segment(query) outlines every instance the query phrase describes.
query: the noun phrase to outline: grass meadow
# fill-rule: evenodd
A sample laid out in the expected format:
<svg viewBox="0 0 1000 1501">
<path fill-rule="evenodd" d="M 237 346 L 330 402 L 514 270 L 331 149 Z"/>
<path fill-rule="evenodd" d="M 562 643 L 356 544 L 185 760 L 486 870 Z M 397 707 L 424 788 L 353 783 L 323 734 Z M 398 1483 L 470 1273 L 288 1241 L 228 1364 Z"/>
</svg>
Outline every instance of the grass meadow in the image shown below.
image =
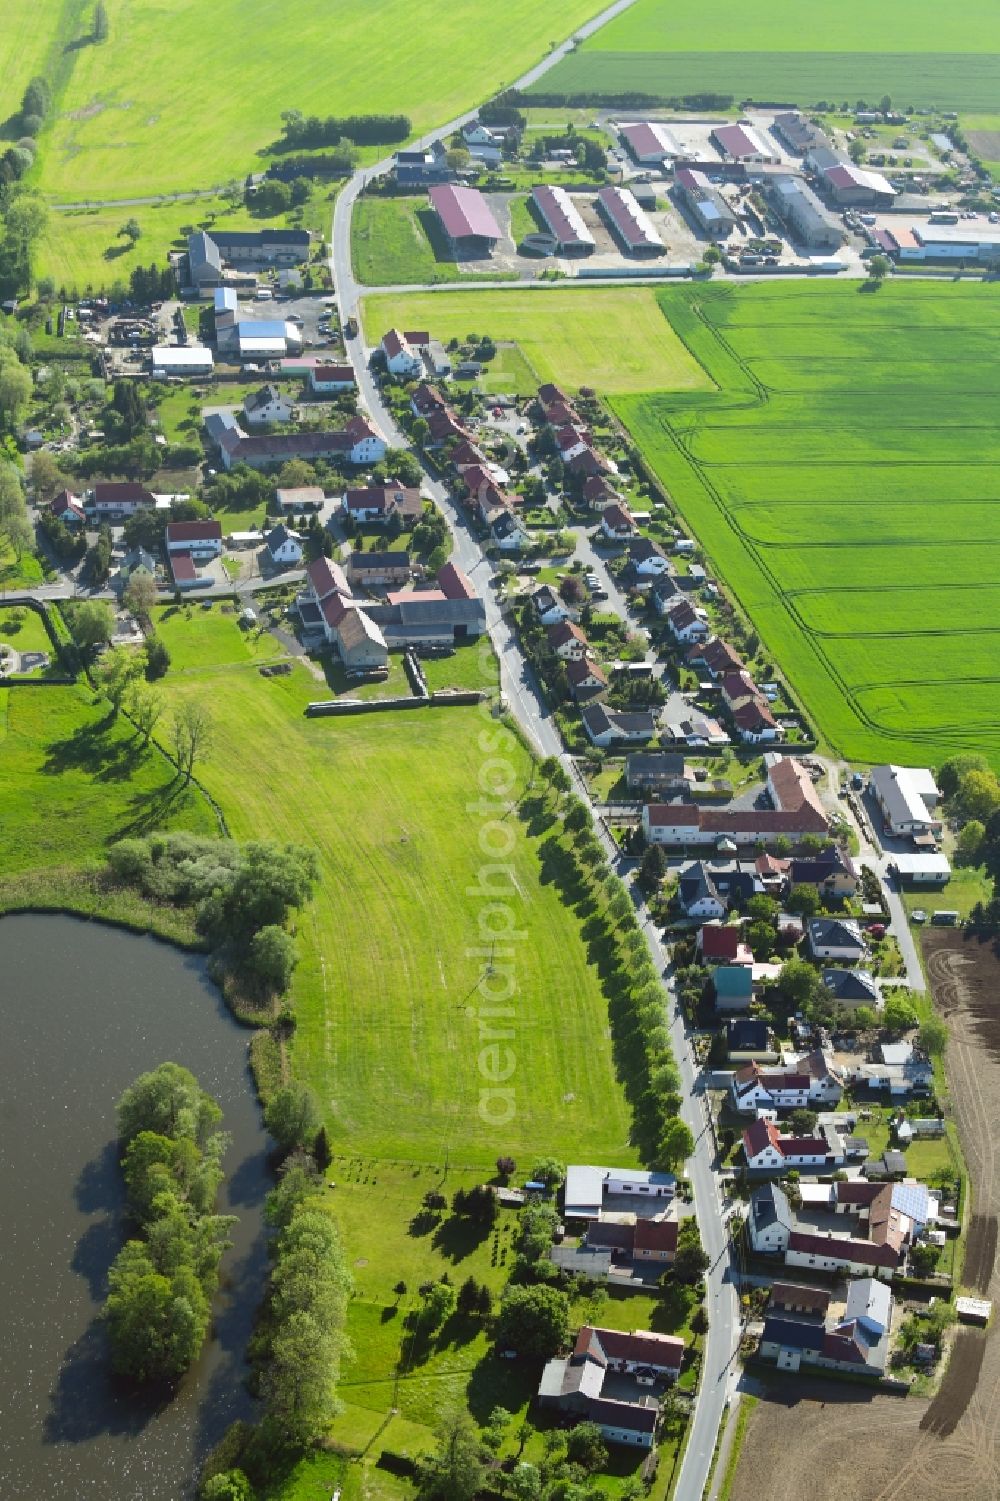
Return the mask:
<svg viewBox="0 0 1000 1501">
<path fill-rule="evenodd" d="M 399 284 L 430 284 L 456 281 L 467 275 L 475 281 L 511 279 L 516 273 L 466 271 L 453 260 L 435 214 L 425 198 L 391 198 L 363 197 L 356 204 L 352 217 L 352 258 L 357 279 L 364 286 L 391 286 Z"/>
<path fill-rule="evenodd" d="M 1000 305 L 981 284 L 888 284 L 875 293 L 860 285 L 798 285 L 666 290 L 659 295 L 665 313 L 719 387 L 713 395 L 648 395 L 614 400 L 615 407 L 830 744 L 849 759 L 936 762 L 955 750 L 982 749 L 1000 766 L 1000 667 L 998 661 L 1000 510 L 1000 440 L 993 416 L 1000 390 L 995 353 Z"/>
<path fill-rule="evenodd" d="M 516 343 L 540 381 L 558 381 L 573 389 L 589 384 L 612 396 L 658 389 L 693 390 L 710 388 L 711 380 L 665 320 L 653 289 L 541 286 L 536 289 L 489 290 L 370 296 L 363 300 L 363 317 L 369 343 L 389 327 L 428 327 L 439 339 L 466 338 L 472 333 L 491 335 L 496 340 Z"/>
<path fill-rule="evenodd" d="M 873 8 L 857 0 L 832 8 L 812 7 L 805 11 L 793 0 L 777 0 L 762 12 L 729 0 L 714 9 L 710 27 L 701 13 L 666 4 L 664 0 L 639 0 L 539 81 L 536 92 L 572 95 L 640 91 L 665 99 L 707 90 L 748 98 L 812 104 L 821 99 L 877 99 L 887 92 L 896 104 L 972 110 L 995 110 L 1000 84 L 1000 14 L 988 0 L 975 0 L 954 16 L 942 33 L 940 9 L 928 0 L 909 5 L 893 0 Z"/>
<path fill-rule="evenodd" d="M 506 84 L 593 13 L 589 0 L 556 0 L 542 9 L 529 0 L 471 0 L 453 9 L 409 0 L 384 0 L 375 8 L 361 0 L 340 0 L 334 9 L 315 0 L 290 8 L 280 0 L 258 0 L 249 10 L 242 0 L 216 0 L 209 13 L 195 0 L 176 0 L 167 8 L 155 0 L 106 0 L 110 31 L 107 43 L 77 48 L 58 119 L 45 138 L 40 186 L 55 202 L 91 198 L 120 199 L 223 184 L 255 167 L 255 155 L 278 137 L 282 110 L 345 114 L 389 108 L 406 110 L 418 131 L 448 119 Z M 30 28 L 29 7 L 15 0 L 15 13 L 26 34 Z M 56 16 L 38 30 L 55 32 Z"/>
</svg>

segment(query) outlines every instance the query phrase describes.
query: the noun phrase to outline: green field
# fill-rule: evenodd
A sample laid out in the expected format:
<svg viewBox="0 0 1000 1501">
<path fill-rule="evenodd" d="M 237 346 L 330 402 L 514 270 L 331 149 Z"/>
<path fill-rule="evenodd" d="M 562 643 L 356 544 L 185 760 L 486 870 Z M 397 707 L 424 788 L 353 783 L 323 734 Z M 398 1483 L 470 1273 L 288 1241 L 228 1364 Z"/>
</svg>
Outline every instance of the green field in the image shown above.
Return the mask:
<svg viewBox="0 0 1000 1501">
<path fill-rule="evenodd" d="M 762 12 L 730 0 L 713 9 L 710 26 L 701 13 L 666 4 L 664 0 L 639 0 L 539 81 L 534 90 L 540 94 L 586 95 L 639 92 L 663 99 L 708 92 L 805 105 L 824 99 L 877 100 L 887 92 L 896 104 L 972 110 L 995 109 L 1000 87 L 1000 12 L 987 0 L 976 0 L 942 25 L 941 10 L 929 0 L 908 4 L 893 0 L 874 8 L 858 0 L 833 8 L 811 7 L 807 12 L 793 0 L 777 0 Z"/>
<path fill-rule="evenodd" d="M 127 280 L 135 265 L 163 264 L 169 250 L 183 249 L 188 234 L 199 228 L 211 229 L 214 224 L 228 229 L 259 228 L 262 221 L 253 219 L 241 205 L 235 209 L 220 197 L 207 196 L 125 207 L 98 206 L 52 213 L 37 252 L 36 275 L 52 277 L 57 288 L 85 290 L 89 286 L 96 288 Z M 332 206 L 320 192 L 309 203 L 302 224 L 329 236 Z M 143 232 L 134 244 L 118 233 L 125 220 L 135 217 Z M 300 221 L 294 212 L 266 222 L 280 226 Z"/>
<path fill-rule="evenodd" d="M 1000 591 L 994 548 L 1000 547 L 1000 444 L 994 418 L 1000 380 L 994 354 L 1000 323 L 1000 302 L 982 285 L 890 284 L 873 294 L 862 284 L 798 285 L 673 290 L 660 293 L 663 309 L 721 388 L 715 396 L 648 396 L 616 400 L 614 405 L 827 739 L 849 759 L 930 762 L 959 749 L 983 749 L 1000 765 L 1000 672 L 996 650 Z"/>
<path fill-rule="evenodd" d="M 217 831 L 216 821 L 204 799 L 192 789 L 182 789 L 169 763 L 157 752 L 140 750 L 127 723 L 111 724 L 107 719 L 107 703 L 93 704 L 93 695 L 84 687 L 24 687 L 0 690 L 0 867 L 6 887 L 18 873 L 45 867 L 76 867 L 99 857 L 112 840 L 155 827 L 185 827 L 207 835 Z"/>
<path fill-rule="evenodd" d="M 411 284 L 431 284 L 458 281 L 464 276 L 480 280 L 508 279 L 516 273 L 466 271 L 453 260 L 437 219 L 426 198 L 388 198 L 366 197 L 359 200 L 352 215 L 352 258 L 356 277 L 362 285 L 375 287 Z"/>
<path fill-rule="evenodd" d="M 44 140 L 41 186 L 53 200 L 114 199 L 219 185 L 256 167 L 256 154 L 278 137 L 283 109 L 322 114 L 404 109 L 418 131 L 450 118 L 508 83 L 594 12 L 591 0 L 556 0 L 542 9 L 529 0 L 471 0 L 451 9 L 411 0 L 340 0 L 336 7 L 309 0 L 291 10 L 282 0 L 216 0 L 209 13 L 194 0 L 106 0 L 111 32 L 107 43 L 76 48 L 58 120 Z M 42 37 L 55 32 L 59 12 L 54 0 L 37 29 Z M 26 31 L 30 24 L 28 7 L 17 2 L 14 13 Z"/>
<path fill-rule="evenodd" d="M 515 923 L 525 936 L 516 943 L 516 1118 L 499 1134 L 479 1117 L 477 985 L 485 969 L 475 901 L 466 896 L 483 866 L 477 821 L 467 813 L 485 756 L 477 738 L 484 721 L 476 709 L 438 710 L 341 721 L 305 719 L 303 709 L 325 689 L 299 664 L 289 676 L 264 679 L 221 630 L 230 621 L 194 610 L 175 614 L 168 642 L 175 665 L 163 683 L 170 701 L 194 695 L 209 706 L 217 725 L 213 748 L 198 775 L 222 807 L 235 837 L 306 841 L 317 848 L 323 873 L 316 899 L 303 917 L 302 960 L 293 985 L 299 1025 L 292 1048 L 296 1072 L 315 1086 L 327 1112 L 336 1149 L 405 1160 L 440 1162 L 448 1150 L 454 1162 L 486 1167 L 502 1146 L 518 1153 L 632 1155 L 625 1102 L 614 1085 L 604 993 L 580 935 L 580 920 L 567 910 L 553 882 L 542 880 L 542 838 L 529 837 L 514 818 Z M 527 754 L 513 740 L 507 751 L 519 791 L 532 773 Z M 495 683 L 495 668 L 486 660 L 484 682 Z M 468 661 L 461 657 L 461 676 L 468 681 Z"/>
<path fill-rule="evenodd" d="M 622 395 L 654 389 L 692 390 L 709 388 L 711 381 L 662 316 L 653 288 L 576 288 L 564 286 L 542 286 L 532 290 L 519 289 L 376 296 L 364 299 L 363 316 L 369 342 L 390 327 L 427 327 L 439 339 L 466 338 L 473 332 L 517 344 L 541 381 L 557 380 L 574 389 L 590 383 L 607 395 Z"/>
</svg>

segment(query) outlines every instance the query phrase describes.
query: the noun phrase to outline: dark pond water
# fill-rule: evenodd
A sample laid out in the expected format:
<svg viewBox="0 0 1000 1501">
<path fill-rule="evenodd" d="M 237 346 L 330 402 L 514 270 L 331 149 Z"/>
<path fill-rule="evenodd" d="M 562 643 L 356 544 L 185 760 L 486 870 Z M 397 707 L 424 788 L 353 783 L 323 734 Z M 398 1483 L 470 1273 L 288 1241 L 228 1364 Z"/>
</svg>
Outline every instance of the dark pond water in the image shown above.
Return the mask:
<svg viewBox="0 0 1000 1501">
<path fill-rule="evenodd" d="M 227 1013 L 200 960 L 152 940 L 64 917 L 15 916 L 0 921 L 0 1499 L 60 1497 L 114 1501 L 178 1501 L 192 1494 L 198 1461 L 235 1417 L 250 1415 L 243 1356 L 265 1276 L 266 1256 L 261 1209 L 267 1186 L 267 1143 L 247 1066 L 248 1035 Z M 239 1216 L 216 1304 L 215 1334 L 199 1363 L 168 1405 L 155 1406 L 124 1396 L 110 1380 L 102 1328 L 96 1319 L 106 1290 L 106 1272 L 121 1243 L 123 1198 L 114 1139 L 114 1103 L 135 1076 L 168 1059 L 187 1066 L 223 1107 L 225 1128 L 232 1137 L 219 1209 Z"/>
</svg>

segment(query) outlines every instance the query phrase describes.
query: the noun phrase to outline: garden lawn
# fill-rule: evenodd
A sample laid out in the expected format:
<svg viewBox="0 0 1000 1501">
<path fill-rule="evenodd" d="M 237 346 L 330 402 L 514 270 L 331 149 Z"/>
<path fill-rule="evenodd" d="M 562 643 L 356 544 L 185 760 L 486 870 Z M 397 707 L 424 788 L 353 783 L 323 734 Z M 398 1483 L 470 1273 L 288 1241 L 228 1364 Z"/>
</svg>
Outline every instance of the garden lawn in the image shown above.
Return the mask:
<svg viewBox="0 0 1000 1501">
<path fill-rule="evenodd" d="M 0 606 L 0 642 L 9 645 L 19 653 L 40 652 L 48 654 L 51 659 L 56 653 L 40 611 L 24 606 Z"/>
<path fill-rule="evenodd" d="M 99 860 L 114 839 L 163 827 L 180 827 L 207 834 L 217 833 L 219 827 L 208 805 L 195 788 L 183 788 L 169 763 L 155 750 L 141 751 L 127 722 L 109 723 L 106 701 L 94 705 L 92 692 L 81 686 L 24 687 L 6 689 L 5 734 L 0 735 L 0 869 L 4 876 L 4 897 L 9 898 L 18 874 L 48 867 L 77 867 Z"/>
<path fill-rule="evenodd" d="M 993 352 L 1000 329 L 1000 304 L 982 284 L 889 283 L 873 294 L 854 285 L 800 285 L 671 289 L 658 294 L 664 312 L 720 388 L 713 395 L 619 397 L 612 404 L 747 614 L 826 741 L 849 760 L 935 764 L 957 750 L 982 750 L 1000 767 L 1000 668 L 996 650 L 1000 584 L 996 563 L 1000 541 L 1000 443 L 994 421 L 1000 378 Z"/>
<path fill-rule="evenodd" d="M 19 561 L 5 537 L 0 537 L 0 589 L 15 589 L 23 586 L 30 587 L 43 581 L 43 573 L 41 565 L 36 557 L 31 553 L 24 553 Z"/>
<path fill-rule="evenodd" d="M 888 0 L 873 11 L 861 0 L 850 0 L 833 10 L 815 6 L 804 12 L 794 0 L 776 0 L 760 14 L 734 0 L 721 0 L 709 28 L 696 10 L 683 10 L 662 0 L 640 0 L 563 60 L 530 91 L 544 96 L 641 92 L 663 99 L 709 92 L 811 106 L 821 99 L 877 101 L 888 92 L 897 108 L 907 105 L 976 110 L 995 109 L 1000 81 L 1000 16 L 989 0 L 975 0 L 942 29 L 940 9 L 929 0 Z"/>
<path fill-rule="evenodd" d="M 319 0 L 306 0 L 291 12 L 281 0 L 259 0 L 249 15 L 242 0 L 217 0 L 211 11 L 212 33 L 219 45 L 205 46 L 205 8 L 194 0 L 177 0 L 166 9 L 156 0 L 107 0 L 110 34 L 104 45 L 77 48 L 56 124 L 44 140 L 41 187 L 55 201 L 122 198 L 221 185 L 253 168 L 257 152 L 277 139 L 284 109 L 321 114 L 405 110 L 418 132 L 454 116 L 502 88 L 593 13 L 592 0 L 554 0 L 542 9 L 531 0 L 468 0 L 459 8 L 443 8 L 424 0 L 385 0 L 375 9 L 363 0 L 341 0 L 334 12 Z"/>
<path fill-rule="evenodd" d="M 493 948 L 475 891 L 484 868 L 497 862 L 479 851 L 480 814 L 471 814 L 482 766 L 498 754 L 510 762 L 516 794 L 532 775 L 531 762 L 521 746 L 476 709 L 429 710 L 345 720 L 305 719 L 304 706 L 322 693 L 314 677 L 298 664 L 288 676 L 265 679 L 249 665 L 210 666 L 213 647 L 201 637 L 201 611 L 189 620 L 190 648 L 168 641 L 176 662 L 200 662 L 186 671 L 171 670 L 163 684 L 172 703 L 193 697 L 208 706 L 216 723 L 213 747 L 197 772 L 222 808 L 234 837 L 303 841 L 317 851 L 322 873 L 316 898 L 299 921 L 301 960 L 293 985 L 298 1025 L 291 1052 L 295 1073 L 316 1088 L 335 1144 L 369 1156 L 487 1168 L 501 1148 L 524 1158 L 547 1152 L 567 1160 L 635 1159 L 628 1145 L 628 1111 L 614 1080 L 607 1030 L 607 1002 L 583 941 L 580 919 L 565 906 L 543 860 L 545 835 L 532 839 L 513 818 L 509 902 L 515 987 L 512 1026 L 514 1116 L 499 1129 L 479 1114 L 481 1041 L 475 1003 Z M 500 939 L 495 962 L 506 961 Z"/>
<path fill-rule="evenodd" d="M 464 340 L 473 332 L 516 344 L 541 381 L 555 380 L 575 389 L 590 383 L 609 396 L 659 389 L 694 390 L 710 388 L 711 381 L 663 317 L 653 289 L 540 286 L 533 290 L 516 289 L 371 296 L 363 300 L 363 317 L 370 344 L 388 327 L 425 327 L 445 342 L 454 337 Z"/>
<path fill-rule="evenodd" d="M 172 672 L 211 670 L 223 665 L 247 665 L 253 662 L 265 662 L 286 654 L 284 648 L 266 631 L 247 631 L 238 624 L 237 607 L 229 602 L 225 604 L 213 603 L 207 609 L 197 602 L 166 606 L 153 612 L 155 630 L 170 654 Z"/>
</svg>

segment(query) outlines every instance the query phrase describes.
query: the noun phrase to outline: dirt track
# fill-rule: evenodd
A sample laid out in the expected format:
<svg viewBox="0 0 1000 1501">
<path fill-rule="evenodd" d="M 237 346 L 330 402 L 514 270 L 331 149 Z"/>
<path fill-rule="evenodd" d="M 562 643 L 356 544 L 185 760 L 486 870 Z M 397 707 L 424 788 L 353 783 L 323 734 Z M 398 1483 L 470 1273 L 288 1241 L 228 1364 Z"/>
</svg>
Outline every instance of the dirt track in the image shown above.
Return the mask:
<svg viewBox="0 0 1000 1501">
<path fill-rule="evenodd" d="M 961 1332 L 942 1388 L 933 1401 L 879 1396 L 867 1401 L 845 1395 L 852 1389 L 821 1382 L 784 1385 L 756 1407 L 730 1501 L 912 1501 L 996 1501 L 1000 1494 L 1000 1339 L 994 1326 L 987 1335 L 972 1330 Z M 953 1114 L 959 1129 L 971 1177 L 976 1223 L 969 1247 L 969 1280 L 995 1301 L 1000 1299 L 996 1254 L 1000 1190 L 996 1144 L 1000 1135 L 1000 960 L 990 947 L 949 932 L 924 933 L 924 952 L 933 992 L 950 1029 L 947 1063 Z"/>
</svg>

